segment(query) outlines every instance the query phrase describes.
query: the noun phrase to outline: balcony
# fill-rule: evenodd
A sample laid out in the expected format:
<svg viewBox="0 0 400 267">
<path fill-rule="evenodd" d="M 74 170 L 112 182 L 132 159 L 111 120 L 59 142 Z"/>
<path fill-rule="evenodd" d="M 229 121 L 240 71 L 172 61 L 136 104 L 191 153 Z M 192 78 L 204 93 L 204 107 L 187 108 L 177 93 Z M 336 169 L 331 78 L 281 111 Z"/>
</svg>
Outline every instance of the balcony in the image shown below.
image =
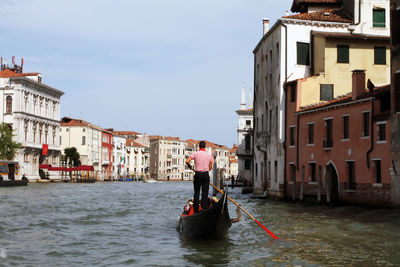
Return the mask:
<svg viewBox="0 0 400 267">
<path fill-rule="evenodd" d="M 323 142 L 323 146 L 324 150 L 332 150 L 333 146 L 333 140 L 331 139 L 324 139 Z"/>
</svg>

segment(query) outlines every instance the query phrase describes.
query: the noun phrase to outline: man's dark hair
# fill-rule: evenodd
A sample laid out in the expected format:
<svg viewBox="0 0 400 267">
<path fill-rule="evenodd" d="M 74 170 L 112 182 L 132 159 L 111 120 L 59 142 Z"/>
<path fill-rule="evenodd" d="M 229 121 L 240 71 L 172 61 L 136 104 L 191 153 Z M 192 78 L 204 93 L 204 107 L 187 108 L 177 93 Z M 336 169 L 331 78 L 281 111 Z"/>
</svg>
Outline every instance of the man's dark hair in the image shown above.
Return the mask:
<svg viewBox="0 0 400 267">
<path fill-rule="evenodd" d="M 202 141 L 199 143 L 199 148 L 205 148 L 206 146 L 206 142 Z"/>
</svg>

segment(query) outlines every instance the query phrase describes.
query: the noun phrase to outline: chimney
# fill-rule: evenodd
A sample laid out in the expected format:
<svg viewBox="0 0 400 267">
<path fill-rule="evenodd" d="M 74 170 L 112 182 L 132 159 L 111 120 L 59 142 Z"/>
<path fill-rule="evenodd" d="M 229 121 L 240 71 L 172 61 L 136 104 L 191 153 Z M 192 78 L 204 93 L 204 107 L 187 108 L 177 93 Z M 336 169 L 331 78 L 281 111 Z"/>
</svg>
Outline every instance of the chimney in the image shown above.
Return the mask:
<svg viewBox="0 0 400 267">
<path fill-rule="evenodd" d="M 264 18 L 263 21 L 263 35 L 265 35 L 269 30 L 269 26 L 270 20 L 268 18 Z"/>
<path fill-rule="evenodd" d="M 242 94 L 240 106 L 240 110 L 245 110 L 246 108 L 245 93 L 245 86 L 243 82 L 242 87 Z"/>
<path fill-rule="evenodd" d="M 352 100 L 356 100 L 360 95 L 366 92 L 365 88 L 365 70 L 353 70 L 352 73 Z"/>
</svg>

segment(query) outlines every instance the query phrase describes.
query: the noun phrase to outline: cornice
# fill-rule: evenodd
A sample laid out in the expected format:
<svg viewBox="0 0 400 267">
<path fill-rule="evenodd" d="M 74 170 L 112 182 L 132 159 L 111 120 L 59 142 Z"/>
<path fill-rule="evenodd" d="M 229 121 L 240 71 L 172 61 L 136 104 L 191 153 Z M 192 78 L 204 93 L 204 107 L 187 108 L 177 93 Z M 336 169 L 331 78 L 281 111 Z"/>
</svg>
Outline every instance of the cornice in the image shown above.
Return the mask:
<svg viewBox="0 0 400 267">
<path fill-rule="evenodd" d="M 64 92 L 61 91 L 42 83 L 40 83 L 25 77 L 10 77 L 9 80 L 15 82 L 20 83 L 24 86 L 30 88 L 33 86 L 39 91 L 42 92 L 44 92 L 53 96 L 56 97 L 60 98 L 63 94 L 64 96 Z"/>
</svg>

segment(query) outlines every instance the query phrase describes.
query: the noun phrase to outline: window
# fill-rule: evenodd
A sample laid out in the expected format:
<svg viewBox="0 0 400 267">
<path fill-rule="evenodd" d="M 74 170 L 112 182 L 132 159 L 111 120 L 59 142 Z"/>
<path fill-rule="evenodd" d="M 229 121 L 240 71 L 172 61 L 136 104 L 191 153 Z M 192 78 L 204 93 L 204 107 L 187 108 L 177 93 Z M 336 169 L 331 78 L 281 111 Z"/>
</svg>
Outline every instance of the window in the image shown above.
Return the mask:
<svg viewBox="0 0 400 267">
<path fill-rule="evenodd" d="M 323 101 L 328 101 L 333 99 L 333 88 L 334 88 L 333 84 L 320 84 L 320 100 Z"/>
<path fill-rule="evenodd" d="M 337 45 L 337 63 L 349 63 L 349 45 Z"/>
<path fill-rule="evenodd" d="M 296 100 L 296 86 L 292 85 L 290 88 L 291 96 L 291 102 L 295 102 Z"/>
<path fill-rule="evenodd" d="M 84 136 L 82 136 L 82 145 L 85 145 L 86 141 L 86 137 Z"/>
<path fill-rule="evenodd" d="M 269 130 L 271 133 L 272 129 L 272 109 L 270 109 L 269 112 Z"/>
<path fill-rule="evenodd" d="M 296 169 L 294 164 L 290 164 L 290 171 L 291 175 L 291 179 L 294 183 L 296 180 Z"/>
<path fill-rule="evenodd" d="M 278 181 L 278 177 L 277 179 L 278 175 L 278 162 L 276 161 L 274 161 L 274 181 L 276 182 Z"/>
<path fill-rule="evenodd" d="M 84 128 L 82 128 L 82 132 L 86 132 L 86 129 Z"/>
<path fill-rule="evenodd" d="M 385 141 L 386 139 L 386 123 L 381 123 L 379 124 L 378 125 L 378 140 L 381 141 Z"/>
<path fill-rule="evenodd" d="M 6 113 L 12 113 L 12 98 L 11 96 L 7 96 L 6 99 Z"/>
<path fill-rule="evenodd" d="M 357 189 L 356 188 L 355 175 L 355 170 L 354 161 L 347 161 L 346 164 L 347 179 L 348 183 L 348 189 L 353 190 Z"/>
<path fill-rule="evenodd" d="M 24 154 L 24 162 L 29 162 L 29 154 Z"/>
<path fill-rule="evenodd" d="M 308 126 L 308 144 L 313 144 L 314 142 L 314 123 L 309 123 Z"/>
<path fill-rule="evenodd" d="M 373 160 L 372 165 L 373 169 L 374 177 L 376 183 L 382 183 L 381 170 L 381 160 Z"/>
<path fill-rule="evenodd" d="M 59 139 L 60 143 L 60 147 L 62 144 L 62 137 L 60 135 Z"/>
<path fill-rule="evenodd" d="M 249 159 L 245 159 L 245 167 L 244 165 L 245 169 L 246 170 L 250 170 L 251 166 L 251 160 Z"/>
<path fill-rule="evenodd" d="M 385 27 L 385 9 L 379 8 L 375 8 L 377 9 L 373 9 L 373 27 Z"/>
<path fill-rule="evenodd" d="M 309 43 L 297 42 L 297 64 L 300 65 L 310 65 L 309 52 Z"/>
<path fill-rule="evenodd" d="M 370 133 L 369 129 L 370 125 L 369 127 L 370 122 L 369 121 L 370 114 L 369 112 L 365 112 L 361 115 L 363 115 L 363 137 L 368 137 L 369 135 L 369 131 Z"/>
<path fill-rule="evenodd" d="M 309 178 L 311 182 L 316 182 L 316 163 L 309 163 L 309 172 L 310 170 L 309 176 L 310 174 Z"/>
<path fill-rule="evenodd" d="M 325 148 L 329 148 L 333 147 L 333 137 L 332 133 L 333 125 L 333 120 L 331 119 L 327 119 L 325 120 L 326 128 L 326 139 L 324 140 L 323 147 Z"/>
<path fill-rule="evenodd" d="M 268 173 L 268 180 L 271 180 L 271 163 L 272 162 L 268 161 L 267 169 Z"/>
<path fill-rule="evenodd" d="M 294 146 L 295 144 L 295 126 L 291 126 L 289 127 L 290 129 L 290 146 Z"/>
<path fill-rule="evenodd" d="M 249 126 L 251 125 L 251 120 L 246 120 L 246 125 Z"/>
<path fill-rule="evenodd" d="M 348 139 L 349 137 L 349 116 L 347 115 L 342 117 L 343 119 L 343 139 Z"/>
<path fill-rule="evenodd" d="M 386 47 L 384 46 L 378 46 L 374 47 L 374 64 L 381 65 L 385 65 L 386 63 Z"/>
<path fill-rule="evenodd" d="M 278 121 L 279 117 L 278 112 L 278 107 L 276 107 L 275 110 L 275 116 L 276 114 L 275 121 L 275 125 L 277 131 L 278 129 Z"/>
</svg>

